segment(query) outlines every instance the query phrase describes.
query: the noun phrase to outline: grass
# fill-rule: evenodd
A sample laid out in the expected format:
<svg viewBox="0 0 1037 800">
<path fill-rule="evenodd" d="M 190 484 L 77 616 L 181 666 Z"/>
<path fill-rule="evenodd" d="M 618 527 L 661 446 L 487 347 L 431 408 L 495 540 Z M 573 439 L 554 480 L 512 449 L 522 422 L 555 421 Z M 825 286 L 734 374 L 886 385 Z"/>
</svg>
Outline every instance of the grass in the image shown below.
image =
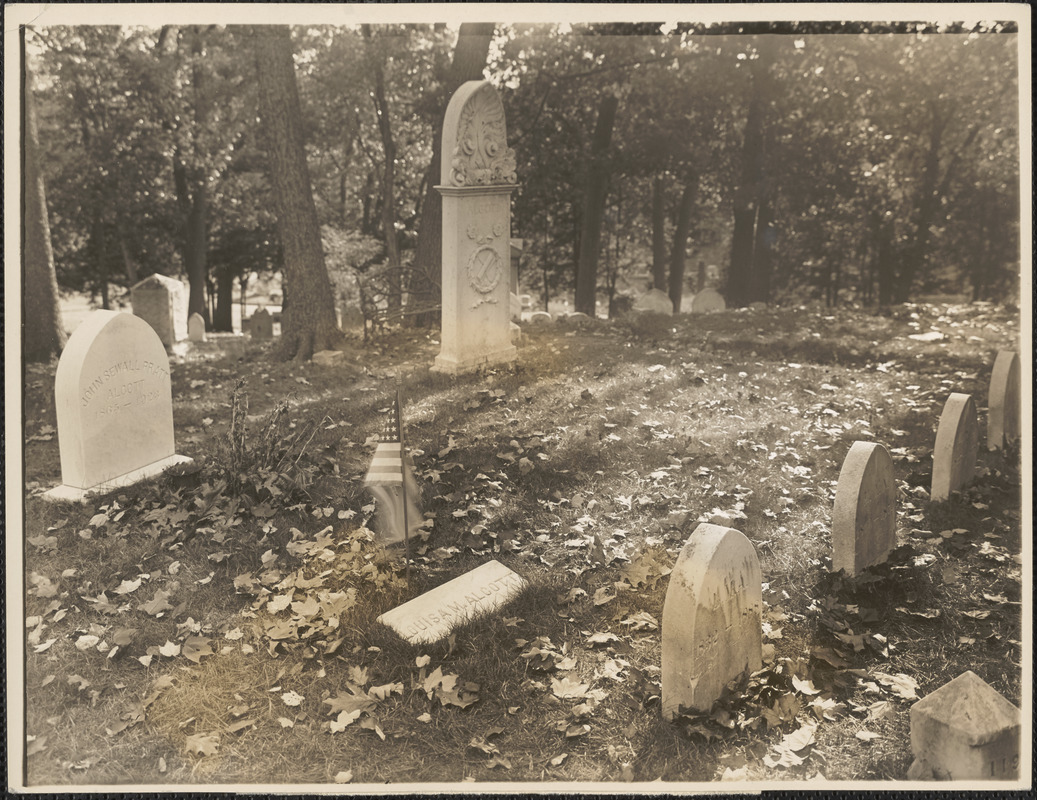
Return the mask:
<svg viewBox="0 0 1037 800">
<path fill-rule="evenodd" d="M 354 783 L 714 781 L 726 773 L 749 779 L 901 780 L 909 767 L 908 700 L 870 674 L 910 676 L 921 697 L 970 668 L 1018 705 L 1021 701 L 1022 526 L 1018 453 L 980 453 L 975 485 L 946 504 L 927 503 L 936 420 L 950 391 L 972 392 L 981 407 L 995 350 L 1015 346 L 1018 319 L 991 308 L 915 306 L 881 318 L 855 311 L 771 310 L 530 328 L 516 368 L 453 379 L 427 371 L 438 348 L 427 333 L 399 332 L 351 352 L 335 367 L 270 363 L 262 346 L 239 360 L 186 361 L 172 369 L 177 447 L 202 465 L 81 505 L 45 503 L 31 493 L 59 482 L 52 372 L 33 368 L 25 384 L 27 692 L 28 784 L 328 784 L 347 771 Z M 732 690 L 712 714 L 663 723 L 659 713 L 660 631 L 668 571 L 693 528 L 704 520 L 735 527 L 753 541 L 763 570 L 765 643 L 774 649 L 762 673 Z M 898 496 L 898 549 L 864 581 L 829 574 L 831 509 L 842 459 L 857 439 L 884 442 L 894 454 Z M 378 550 L 363 531 L 372 509 L 360 483 L 398 367 L 403 377 L 406 423 L 428 525 L 407 584 L 399 558 Z M 493 557 L 525 576 L 530 587 L 498 613 L 429 646 L 410 646 L 375 621 L 379 614 Z M 775 743 L 813 719 L 816 743 L 798 751 L 803 763 L 768 766 Z M 378 700 L 339 730 L 334 702 L 349 688 Z M 250 452 L 228 446 L 243 417 L 241 378 L 246 378 Z M 461 697 L 427 683 L 437 668 L 463 688 Z M 559 679 L 585 686 L 589 697 L 560 698 L 554 690 Z M 933 327 L 947 336 L 935 344 L 906 337 Z M 840 706 L 824 720 L 809 705 L 817 699 Z M 184 648 L 200 641 L 213 652 L 189 659 Z M 795 704 L 787 719 L 769 715 L 781 703 Z M 816 696 L 799 691 L 793 679 L 812 682 Z"/>
</svg>

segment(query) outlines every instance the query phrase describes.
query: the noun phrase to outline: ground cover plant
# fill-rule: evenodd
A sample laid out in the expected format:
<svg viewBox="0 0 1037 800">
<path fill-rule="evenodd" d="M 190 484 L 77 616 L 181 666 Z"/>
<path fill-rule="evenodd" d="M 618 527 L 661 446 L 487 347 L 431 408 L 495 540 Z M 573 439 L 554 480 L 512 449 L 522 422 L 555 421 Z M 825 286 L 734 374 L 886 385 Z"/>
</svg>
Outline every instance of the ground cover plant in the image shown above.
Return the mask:
<svg viewBox="0 0 1037 800">
<path fill-rule="evenodd" d="M 60 481 L 51 366 L 27 368 L 25 390 L 25 569 L 27 780 L 32 785 L 516 781 L 902 780 L 910 763 L 908 706 L 969 668 L 1018 706 L 1021 698 L 1021 507 L 1018 451 L 980 453 L 975 484 L 943 505 L 927 501 L 938 414 L 951 391 L 972 393 L 982 408 L 995 353 L 1017 346 L 1017 316 L 993 305 L 902 305 L 887 315 L 800 308 L 527 327 L 517 367 L 454 380 L 427 372 L 438 344 L 424 332 L 403 332 L 351 348 L 335 366 L 267 362 L 263 345 L 233 358 L 188 359 L 172 369 L 177 448 L 196 464 L 80 505 L 44 503 L 37 494 Z M 764 579 L 764 668 L 732 686 L 711 712 L 663 723 L 660 714 L 660 629 L 667 576 L 684 541 L 702 520 L 742 530 L 758 551 Z M 884 442 L 893 455 L 898 489 L 897 547 L 888 562 L 853 580 L 829 573 L 832 505 L 841 462 L 855 440 Z M 408 580 L 398 551 L 379 548 L 367 526 L 375 509 L 360 485 L 398 372 L 402 373 L 405 422 L 426 516 Z M 467 624 L 436 645 L 410 646 L 374 620 L 379 614 L 494 557 L 524 576 L 530 587 L 498 614 Z"/>
</svg>

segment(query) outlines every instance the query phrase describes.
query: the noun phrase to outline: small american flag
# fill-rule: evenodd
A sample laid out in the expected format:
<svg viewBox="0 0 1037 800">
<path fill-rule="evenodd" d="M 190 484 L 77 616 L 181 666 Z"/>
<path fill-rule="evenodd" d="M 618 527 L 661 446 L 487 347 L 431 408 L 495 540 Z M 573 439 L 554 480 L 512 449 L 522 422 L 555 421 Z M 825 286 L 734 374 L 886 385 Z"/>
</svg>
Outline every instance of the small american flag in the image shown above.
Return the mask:
<svg viewBox="0 0 1037 800">
<path fill-rule="evenodd" d="M 395 397 L 387 414 L 383 430 L 369 469 L 364 481 L 365 486 L 400 486 L 403 481 L 403 460 L 398 397 Z"/>
<path fill-rule="evenodd" d="M 405 461 L 403 452 L 399 394 L 397 392 L 386 415 L 383 429 L 364 482 L 377 501 L 377 533 L 384 544 L 389 545 L 401 542 L 407 544 L 410 534 L 416 531 L 422 520 L 421 512 L 415 501 L 419 498 L 419 490 L 412 471 Z"/>
</svg>

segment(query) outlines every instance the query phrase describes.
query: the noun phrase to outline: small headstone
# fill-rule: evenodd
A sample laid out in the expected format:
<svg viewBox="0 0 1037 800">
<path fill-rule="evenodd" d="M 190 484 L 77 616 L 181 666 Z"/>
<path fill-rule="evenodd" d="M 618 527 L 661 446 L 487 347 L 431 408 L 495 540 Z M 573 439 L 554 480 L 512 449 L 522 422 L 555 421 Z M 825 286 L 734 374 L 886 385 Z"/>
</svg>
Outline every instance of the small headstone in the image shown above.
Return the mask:
<svg viewBox="0 0 1037 800">
<path fill-rule="evenodd" d="M 668 315 L 672 315 L 674 311 L 673 303 L 666 293 L 658 289 L 654 288 L 637 298 L 633 306 L 633 311 L 638 312 L 653 312 Z"/>
<path fill-rule="evenodd" d="M 156 331 L 164 347 L 170 347 L 187 338 L 188 334 L 187 306 L 188 302 L 187 288 L 181 281 L 159 274 L 153 274 L 131 287 L 131 301 L 134 314 L 147 322 Z"/>
<path fill-rule="evenodd" d="M 168 356 L 155 330 L 141 318 L 127 313 L 102 310 L 92 312 L 72 333 L 61 355 L 55 377 L 55 398 L 62 484 L 44 495 L 47 499 L 82 501 L 88 494 L 125 486 L 158 474 L 171 465 L 192 460 L 175 453 L 171 389 Z"/>
<path fill-rule="evenodd" d="M 1020 756 L 1021 711 L 973 672 L 967 671 L 915 703 L 910 710 L 910 732 L 912 749 L 915 759 L 907 776 L 912 779 L 973 780 L 1011 780 L 1018 779 Z"/>
<path fill-rule="evenodd" d="M 952 393 L 946 403 L 940 418 L 933 454 L 931 501 L 942 502 L 948 500 L 951 494 L 967 485 L 973 477 L 978 447 L 978 428 L 976 408 L 971 395 L 960 393 Z"/>
<path fill-rule="evenodd" d="M 988 400 L 987 446 L 989 450 L 1002 449 L 1005 445 L 1019 438 L 1020 434 L 1020 361 L 1017 353 L 1010 351 L 1002 351 L 997 354 L 991 377 Z"/>
<path fill-rule="evenodd" d="M 530 314 L 529 322 L 533 324 L 549 324 L 553 322 L 553 318 L 550 313 L 543 311 L 535 311 Z"/>
<path fill-rule="evenodd" d="M 521 310 L 525 311 L 529 311 L 532 306 L 532 297 L 528 294 L 522 294 L 520 297 Z"/>
<path fill-rule="evenodd" d="M 269 312 L 264 308 L 259 308 L 252 316 L 249 321 L 249 331 L 253 339 L 270 339 L 273 335 L 273 318 Z"/>
<path fill-rule="evenodd" d="M 762 663 L 762 576 L 756 552 L 747 538 L 737 530 L 705 523 L 696 528 L 683 548 L 671 573 L 664 604 L 662 630 L 662 712 L 665 719 L 672 720 L 682 706 L 687 709 L 708 712 L 729 682 L 746 671 L 757 671 Z"/>
<path fill-rule="evenodd" d="M 342 360 L 345 354 L 341 351 L 331 350 L 325 350 L 313 354 L 311 358 L 313 363 L 324 366 L 330 366 Z"/>
<path fill-rule="evenodd" d="M 583 312 L 573 312 L 568 314 L 563 318 L 565 322 L 581 325 L 591 320 L 590 316 Z"/>
<path fill-rule="evenodd" d="M 518 594 L 527 583 L 523 578 L 494 559 L 379 616 L 377 621 L 391 628 L 410 643 L 430 644 L 444 638 L 457 626 L 496 610 Z"/>
<path fill-rule="evenodd" d="M 748 308 L 754 311 L 763 311 L 767 309 L 767 303 L 760 301 L 756 301 L 749 304 Z"/>
<path fill-rule="evenodd" d="M 726 303 L 723 297 L 714 289 L 710 288 L 706 288 L 694 295 L 691 305 L 691 313 L 707 313 L 726 310 Z"/>
<path fill-rule="evenodd" d="M 896 511 L 895 507 L 896 489 L 891 456 L 885 447 L 880 444 L 858 441 L 852 445 L 842 465 L 836 491 L 832 527 L 832 571 L 844 570 L 848 576 L 855 576 L 869 566 L 884 562 L 895 545 Z"/>
<path fill-rule="evenodd" d="M 192 342 L 205 342 L 207 339 L 204 319 L 199 313 L 195 312 L 190 315 L 188 322 L 188 339 Z"/>
</svg>

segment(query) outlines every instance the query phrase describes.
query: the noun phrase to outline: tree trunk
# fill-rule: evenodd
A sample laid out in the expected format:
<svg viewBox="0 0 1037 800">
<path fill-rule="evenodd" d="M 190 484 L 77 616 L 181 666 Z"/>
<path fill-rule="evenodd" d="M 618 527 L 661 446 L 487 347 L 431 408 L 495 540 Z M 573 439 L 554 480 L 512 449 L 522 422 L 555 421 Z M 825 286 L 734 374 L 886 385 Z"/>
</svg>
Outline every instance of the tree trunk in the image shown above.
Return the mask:
<svg viewBox="0 0 1037 800">
<path fill-rule="evenodd" d="M 773 226 L 773 208 L 769 199 L 765 198 L 760 201 L 755 223 L 756 227 L 755 233 L 752 266 L 752 278 L 750 284 L 750 298 L 752 302 L 769 302 L 771 275 L 773 260 L 772 255 L 775 232 Z"/>
<path fill-rule="evenodd" d="M 117 227 L 118 241 L 126 274 L 127 281 L 131 286 L 138 281 L 138 271 L 137 266 L 130 252 L 124 226 L 121 221 Z"/>
<path fill-rule="evenodd" d="M 579 252 L 576 276 L 575 310 L 593 317 L 596 313 L 596 283 L 602 224 L 607 194 L 609 175 L 607 156 L 618 106 L 618 99 L 614 94 L 606 93 L 601 99 L 587 167 Z"/>
<path fill-rule="evenodd" d="M 67 340 L 61 320 L 56 277 L 43 178 L 40 168 L 41 155 L 39 151 L 38 133 L 33 88 L 33 79 L 25 48 L 25 28 L 22 27 L 20 39 L 24 84 L 23 99 L 24 129 L 24 146 L 22 195 L 24 204 L 22 284 L 22 357 L 28 362 L 48 361 L 53 355 L 59 355 Z"/>
<path fill-rule="evenodd" d="M 439 183 L 442 160 L 442 130 L 446 108 L 452 96 L 465 81 L 481 79 L 496 23 L 461 23 L 451 65 L 444 84 L 445 94 L 437 125 L 433 132 L 433 155 L 424 180 L 424 191 L 420 204 L 421 214 L 409 290 L 414 301 L 424 304 L 437 304 L 440 299 L 442 263 L 442 198 L 434 187 Z M 433 314 L 422 314 L 414 318 L 416 324 L 427 325 L 432 322 Z"/>
<path fill-rule="evenodd" d="M 232 314 L 233 302 L 233 288 L 236 277 L 232 268 L 222 267 L 216 271 L 216 297 L 215 308 L 212 320 L 212 327 L 213 331 L 233 332 L 233 318 Z"/>
<path fill-rule="evenodd" d="M 675 228 L 671 254 L 668 290 L 669 297 L 673 304 L 674 313 L 680 313 L 683 290 L 687 244 L 690 231 L 691 216 L 694 209 L 698 186 L 698 180 L 696 176 L 689 176 L 682 191 Z"/>
<path fill-rule="evenodd" d="M 284 299 L 290 299 L 282 311 L 280 358 L 307 361 L 314 352 L 334 348 L 343 340 L 335 319 L 334 296 L 324 260 L 319 226 L 306 159 L 302 127 L 302 113 L 294 69 L 290 29 L 286 26 L 252 26 L 250 31 L 251 45 L 256 64 L 261 124 L 268 161 L 268 167 L 284 261 Z"/>
<path fill-rule="evenodd" d="M 655 177 L 652 184 L 652 239 L 653 243 L 652 278 L 653 288 L 662 291 L 666 290 L 665 220 L 664 205 L 664 187 L 662 177 Z"/>
</svg>

